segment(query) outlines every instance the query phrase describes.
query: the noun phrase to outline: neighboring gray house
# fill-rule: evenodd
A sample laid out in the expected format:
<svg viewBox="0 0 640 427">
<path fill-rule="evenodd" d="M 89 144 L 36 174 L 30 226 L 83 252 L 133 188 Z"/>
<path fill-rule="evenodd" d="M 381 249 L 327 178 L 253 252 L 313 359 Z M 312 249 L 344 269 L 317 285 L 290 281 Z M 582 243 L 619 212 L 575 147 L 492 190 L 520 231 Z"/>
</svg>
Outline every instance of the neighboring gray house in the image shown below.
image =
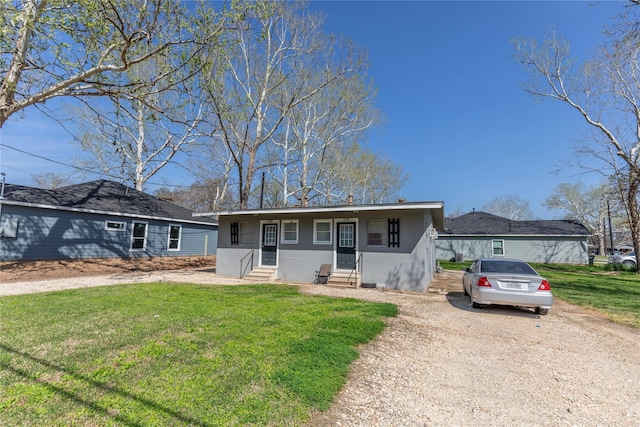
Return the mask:
<svg viewBox="0 0 640 427">
<path fill-rule="evenodd" d="M 443 227 L 444 208 L 442 202 L 423 202 L 376 205 L 353 205 L 326 207 L 307 207 L 217 212 L 219 223 L 217 273 L 224 276 L 253 278 L 258 270 L 266 273 L 265 280 L 278 280 L 296 282 L 313 282 L 323 263 L 330 269 L 329 283 L 346 282 L 356 285 L 373 286 L 416 291 L 425 291 L 431 283 L 436 266 L 434 238 Z"/>
<path fill-rule="evenodd" d="M 579 222 L 572 220 L 536 220 L 516 221 L 483 212 L 473 212 L 454 218 L 447 218 L 445 231 L 440 234 L 436 244 L 437 250 L 437 258 L 441 260 L 457 259 L 471 260 L 483 257 L 503 257 L 523 259 L 528 262 L 547 263 L 586 264 L 588 260 L 587 237 L 592 234 Z"/>
<path fill-rule="evenodd" d="M 0 260 L 40 260 L 106 258 L 118 257 L 123 258 L 171 256 L 205 256 L 215 254 L 217 238 L 217 222 L 208 218 L 194 218 L 192 212 L 175 204 L 165 201 L 115 182 L 100 180 L 51 190 L 7 184 L 0 200 Z"/>
</svg>

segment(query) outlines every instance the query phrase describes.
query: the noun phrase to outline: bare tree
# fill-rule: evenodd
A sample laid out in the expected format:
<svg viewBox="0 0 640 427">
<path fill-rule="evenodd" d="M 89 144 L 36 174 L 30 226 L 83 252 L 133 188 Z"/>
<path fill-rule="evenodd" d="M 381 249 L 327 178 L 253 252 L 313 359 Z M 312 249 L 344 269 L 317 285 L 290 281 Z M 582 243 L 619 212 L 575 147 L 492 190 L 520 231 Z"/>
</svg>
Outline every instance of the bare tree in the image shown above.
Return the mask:
<svg viewBox="0 0 640 427">
<path fill-rule="evenodd" d="M 229 199 L 229 194 L 221 195 L 220 189 L 225 183 L 220 179 L 208 179 L 201 181 L 197 181 L 188 187 L 171 189 L 168 187 L 163 187 L 155 191 L 154 195 L 159 198 L 164 199 L 193 211 L 194 212 L 211 212 L 225 208 L 230 209 L 234 206 L 234 202 Z"/>
<path fill-rule="evenodd" d="M 493 199 L 483 205 L 482 210 L 492 214 L 513 220 L 525 220 L 533 218 L 533 214 L 530 209 L 529 202 L 521 198 L 520 196 L 512 194 L 508 194 Z"/>
<path fill-rule="evenodd" d="M 220 141 L 214 133 L 212 138 L 197 144 L 197 148 L 190 153 L 189 166 L 192 172 L 197 178 L 197 182 L 212 186 L 207 193 L 208 206 L 209 211 L 216 211 L 224 208 L 228 209 L 237 208 L 239 204 L 235 197 L 238 184 L 232 175 L 234 167 L 233 157 L 227 145 Z"/>
<path fill-rule="evenodd" d="M 401 166 L 390 160 L 355 143 L 348 146 L 331 146 L 327 151 L 323 165 L 323 175 L 315 191 L 322 195 L 320 201 L 327 205 L 344 204 L 352 198 L 354 203 L 374 203 L 389 202 L 397 200 L 399 191 L 408 177 L 402 170 Z"/>
<path fill-rule="evenodd" d="M 232 10 L 236 19 L 231 21 L 236 29 L 226 32 L 223 41 L 225 48 L 214 53 L 209 71 L 213 79 L 206 88 L 213 110 L 215 126 L 231 153 L 237 174 L 239 203 L 241 208 L 247 208 L 255 183 L 256 173 L 270 165 L 264 151 L 265 144 L 274 139 L 287 115 L 300 104 L 313 97 L 335 81 L 358 71 L 363 61 L 362 57 L 353 52 L 338 50 L 345 46 L 326 44 L 327 38 L 322 36 L 319 18 L 307 12 L 302 2 L 263 1 L 235 3 Z"/>
<path fill-rule="evenodd" d="M 607 46 L 603 46 L 593 59 L 576 68 L 570 58 L 568 44 L 553 34 L 540 45 L 534 41 L 516 41 L 517 61 L 531 72 L 532 78 L 525 90 L 537 97 L 560 101 L 577 112 L 593 132 L 592 145 L 584 145 L 583 154 L 592 158 L 598 166 L 593 168 L 613 178 L 621 201 L 625 206 L 630 226 L 634 249 L 640 254 L 640 216 L 638 199 L 640 184 L 640 65 L 638 58 L 640 47 L 636 37 L 624 37 L 614 40 Z"/>
<path fill-rule="evenodd" d="M 57 97 L 91 97 L 117 93 L 130 87 L 130 81 L 120 79 L 121 73 L 158 56 L 180 52 L 172 66 L 164 70 L 164 75 L 168 75 L 193 60 L 195 54 L 211 40 L 210 28 L 211 16 L 204 12 L 198 21 L 187 19 L 188 13 L 180 4 L 170 0 L 99 0 L 93 1 L 25 0 L 20 2 L 2 1 L 0 49 L 0 127 L 14 114 L 30 106 L 44 107 L 45 102 Z M 145 85 L 150 82 L 138 82 Z"/>
<path fill-rule="evenodd" d="M 344 149 L 362 138 L 363 132 L 381 122 L 380 114 L 373 104 L 375 90 L 364 82 L 361 75 L 355 74 L 348 78 L 337 80 L 322 91 L 300 104 L 288 114 L 284 121 L 284 132 L 278 134 L 278 139 L 273 139 L 273 164 L 280 166 L 271 168 L 272 178 L 282 186 L 282 201 L 286 205 L 291 196 L 297 205 L 305 206 L 321 194 L 316 191 L 321 181 L 326 179 L 325 164 L 328 160 L 327 154 L 330 147 L 335 146 Z M 357 166 L 354 158 L 354 165 L 342 170 L 346 174 Z"/>
<path fill-rule="evenodd" d="M 37 188 L 49 189 L 53 189 L 71 185 L 79 183 L 79 180 L 74 179 L 73 177 L 68 174 L 59 173 L 51 172 L 40 174 L 36 174 L 32 175 L 32 179 L 34 182 Z"/>
<path fill-rule="evenodd" d="M 144 190 L 145 183 L 176 157 L 178 153 L 188 151 L 203 134 L 199 128 L 205 116 L 205 105 L 200 99 L 195 79 L 184 78 L 183 74 L 187 69 L 180 70 L 161 80 L 157 75 L 167 68 L 165 58 L 157 58 L 161 61 L 152 61 L 133 67 L 124 74 L 135 88 L 103 99 L 101 103 L 94 103 L 73 116 L 81 132 L 75 139 L 85 154 L 75 160 L 84 170 L 100 171 L 106 175 L 119 178 L 123 182 L 129 182 L 138 190 Z M 134 83 L 145 80 L 157 82 L 152 85 L 140 87 Z"/>
<path fill-rule="evenodd" d="M 597 238 L 600 255 L 605 255 L 605 234 L 604 221 L 608 214 L 607 203 L 610 188 L 606 185 L 587 187 L 580 183 L 561 183 L 554 190 L 551 195 L 547 198 L 543 204 L 549 209 L 563 212 L 565 217 L 578 220 L 589 229 L 590 232 Z"/>
<path fill-rule="evenodd" d="M 468 212 L 459 207 L 456 207 L 456 208 L 452 210 L 448 210 L 446 215 L 445 218 L 448 219 L 456 218 L 463 215 L 467 213 Z"/>
</svg>

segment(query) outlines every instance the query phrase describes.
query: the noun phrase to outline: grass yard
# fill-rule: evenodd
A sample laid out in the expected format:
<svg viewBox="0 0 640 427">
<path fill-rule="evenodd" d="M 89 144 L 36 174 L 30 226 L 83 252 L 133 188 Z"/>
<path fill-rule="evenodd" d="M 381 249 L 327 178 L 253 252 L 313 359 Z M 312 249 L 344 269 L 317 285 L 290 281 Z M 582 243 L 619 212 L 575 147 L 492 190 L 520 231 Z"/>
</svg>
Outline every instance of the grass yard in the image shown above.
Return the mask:
<svg viewBox="0 0 640 427">
<path fill-rule="evenodd" d="M 223 426 L 255 425 L 292 426 L 304 424 L 315 410 L 326 410 L 335 394 L 344 385 L 351 362 L 358 357 L 356 346 L 372 340 L 386 327 L 385 318 L 398 315 L 396 305 L 305 295 L 286 285 L 212 286 L 155 283 L 81 289 L 49 293 L 1 297 L 0 305 L 0 425 L 7 426 L 125 425 L 130 426 L 164 425 Z"/>
<path fill-rule="evenodd" d="M 531 264 L 539 273 L 550 281 L 554 296 L 570 303 L 592 309 L 604 315 L 612 321 L 638 329 L 640 325 L 640 276 L 631 271 L 611 271 L 608 265 L 583 266 L 539 264 Z M 452 270 L 457 270 L 468 267 L 472 262 L 457 263 L 446 261 L 440 261 L 441 267 Z"/>
<path fill-rule="evenodd" d="M 550 281 L 553 294 L 569 303 L 593 309 L 603 314 L 612 321 L 638 329 L 640 325 L 640 276 L 632 272 L 609 272 L 602 268 L 595 267 L 573 268 L 569 266 L 541 265 L 534 265 L 537 271 Z"/>
</svg>

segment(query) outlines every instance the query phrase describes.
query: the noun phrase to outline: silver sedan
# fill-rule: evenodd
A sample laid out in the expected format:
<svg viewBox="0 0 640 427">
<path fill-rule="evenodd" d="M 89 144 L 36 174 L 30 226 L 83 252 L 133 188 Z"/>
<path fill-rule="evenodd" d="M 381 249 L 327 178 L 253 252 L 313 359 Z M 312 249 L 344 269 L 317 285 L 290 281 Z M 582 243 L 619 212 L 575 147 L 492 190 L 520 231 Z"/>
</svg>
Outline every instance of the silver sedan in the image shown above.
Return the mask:
<svg viewBox="0 0 640 427">
<path fill-rule="evenodd" d="M 487 258 L 485 259 L 476 259 L 470 267 L 466 269 L 463 278 L 464 295 L 470 296 L 471 302 L 474 308 L 481 308 L 486 305 L 492 304 L 516 306 L 534 308 L 537 314 L 546 315 L 551 307 L 553 298 L 549 282 L 538 274 L 535 270 L 524 261 L 515 259 Z"/>
</svg>

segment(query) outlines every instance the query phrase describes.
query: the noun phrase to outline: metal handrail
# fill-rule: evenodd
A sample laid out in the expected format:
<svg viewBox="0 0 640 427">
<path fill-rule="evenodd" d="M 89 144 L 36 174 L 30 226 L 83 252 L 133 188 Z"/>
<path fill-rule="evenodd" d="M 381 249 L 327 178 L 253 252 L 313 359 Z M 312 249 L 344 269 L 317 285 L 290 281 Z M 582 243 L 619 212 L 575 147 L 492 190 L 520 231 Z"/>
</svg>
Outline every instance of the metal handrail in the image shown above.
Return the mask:
<svg viewBox="0 0 640 427">
<path fill-rule="evenodd" d="M 250 256 L 250 267 L 249 271 L 253 270 L 254 251 L 252 250 L 240 259 L 240 278 L 243 278 L 246 274 L 246 266 L 243 270 L 243 262 L 246 258 Z M 249 263 L 246 264 L 249 265 Z"/>
<path fill-rule="evenodd" d="M 348 277 L 348 281 L 351 282 L 352 275 L 357 272 L 362 273 L 363 265 L 363 253 L 361 252 L 358 257 L 355 264 Z M 353 288 L 357 288 L 358 284 L 358 279 L 356 275 L 356 280 Z"/>
</svg>

